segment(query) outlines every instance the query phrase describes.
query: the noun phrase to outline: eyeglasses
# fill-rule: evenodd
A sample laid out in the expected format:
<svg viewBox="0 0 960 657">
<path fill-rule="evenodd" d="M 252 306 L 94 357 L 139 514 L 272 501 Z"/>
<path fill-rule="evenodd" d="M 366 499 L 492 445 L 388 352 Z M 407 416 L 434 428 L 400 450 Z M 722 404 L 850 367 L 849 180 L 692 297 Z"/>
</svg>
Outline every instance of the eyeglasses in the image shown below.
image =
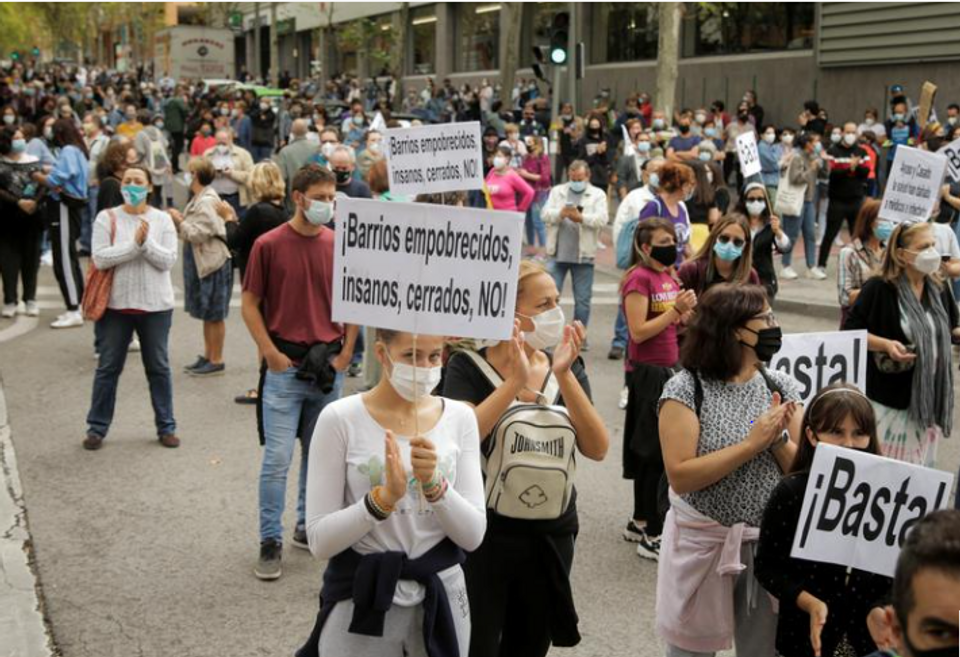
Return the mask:
<svg viewBox="0 0 960 657">
<path fill-rule="evenodd" d="M 774 327 L 779 326 L 778 320 L 772 310 L 767 312 L 757 315 L 750 319 L 755 320 L 763 321 L 767 327 Z"/>
<path fill-rule="evenodd" d="M 741 238 L 732 238 L 726 235 L 719 235 L 717 241 L 721 244 L 727 244 L 732 241 L 733 245 L 738 248 L 745 246 L 745 240 Z"/>
</svg>

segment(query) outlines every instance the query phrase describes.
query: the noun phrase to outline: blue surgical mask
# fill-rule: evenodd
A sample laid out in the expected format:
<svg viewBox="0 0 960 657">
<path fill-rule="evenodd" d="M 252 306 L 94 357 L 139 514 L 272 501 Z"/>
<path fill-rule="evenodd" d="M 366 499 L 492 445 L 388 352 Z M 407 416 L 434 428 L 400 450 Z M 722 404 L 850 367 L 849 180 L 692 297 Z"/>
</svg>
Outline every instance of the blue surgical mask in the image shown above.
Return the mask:
<svg viewBox="0 0 960 657">
<path fill-rule="evenodd" d="M 731 242 L 724 244 L 717 241 L 713 248 L 714 253 L 722 260 L 730 262 L 737 260 L 741 257 L 743 250 L 743 246 L 738 247 Z"/>
<path fill-rule="evenodd" d="M 642 141 L 637 143 L 637 147 L 638 151 L 642 153 L 648 153 L 651 149 L 651 143 L 648 141 Z"/>
<path fill-rule="evenodd" d="M 905 118 L 903 114 L 901 113 L 897 113 L 893 115 L 893 120 L 897 122 L 903 122 Z"/>
<path fill-rule="evenodd" d="M 893 223 L 888 221 L 879 221 L 873 228 L 873 233 L 875 237 L 885 244 L 888 241 L 894 229 Z"/>
<path fill-rule="evenodd" d="M 126 185 L 121 188 L 121 193 L 124 200 L 128 205 L 135 207 L 139 206 L 146 201 L 149 191 L 147 187 L 138 185 Z"/>
<path fill-rule="evenodd" d="M 333 203 L 316 200 L 309 200 L 308 205 L 304 212 L 305 217 L 309 223 L 315 226 L 327 225 L 333 219 Z"/>
<path fill-rule="evenodd" d="M 648 179 L 649 180 L 648 184 L 650 188 L 654 190 L 658 188 L 660 183 L 659 177 L 657 173 L 650 173 Z"/>
<path fill-rule="evenodd" d="M 700 161 L 706 162 L 712 160 L 712 153 L 708 151 L 701 151 L 698 156 Z"/>
<path fill-rule="evenodd" d="M 575 193 L 579 194 L 583 193 L 586 189 L 587 184 L 586 181 L 572 181 L 568 184 L 570 185 L 570 190 Z"/>
<path fill-rule="evenodd" d="M 822 151 L 823 147 L 821 142 L 816 142 L 814 145 L 814 153 L 819 155 Z"/>
<path fill-rule="evenodd" d="M 652 124 L 654 129 L 661 130 L 665 127 L 665 123 L 663 119 L 658 118 L 653 120 Z"/>
<path fill-rule="evenodd" d="M 26 140 L 22 139 L 14 139 L 11 143 L 11 149 L 13 153 L 22 153 L 26 151 L 27 145 Z"/>
<path fill-rule="evenodd" d="M 704 131 L 704 135 L 710 138 L 713 138 L 717 136 L 717 130 L 714 128 L 705 128 Z"/>
</svg>

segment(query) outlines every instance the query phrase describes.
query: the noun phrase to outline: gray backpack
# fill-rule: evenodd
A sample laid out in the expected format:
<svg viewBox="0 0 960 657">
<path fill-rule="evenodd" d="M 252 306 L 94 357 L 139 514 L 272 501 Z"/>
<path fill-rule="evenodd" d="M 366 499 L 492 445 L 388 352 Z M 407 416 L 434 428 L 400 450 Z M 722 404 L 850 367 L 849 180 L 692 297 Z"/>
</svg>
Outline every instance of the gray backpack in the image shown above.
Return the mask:
<svg viewBox="0 0 960 657">
<path fill-rule="evenodd" d="M 486 506 L 500 515 L 521 520 L 552 520 L 563 516 L 570 504 L 576 468 L 576 433 L 566 409 L 556 403 L 559 398 L 559 385 L 552 371 L 537 403 L 514 401 L 494 427 L 485 450 Z M 495 388 L 504 382 L 491 365 L 476 351 L 464 351 Z"/>
</svg>

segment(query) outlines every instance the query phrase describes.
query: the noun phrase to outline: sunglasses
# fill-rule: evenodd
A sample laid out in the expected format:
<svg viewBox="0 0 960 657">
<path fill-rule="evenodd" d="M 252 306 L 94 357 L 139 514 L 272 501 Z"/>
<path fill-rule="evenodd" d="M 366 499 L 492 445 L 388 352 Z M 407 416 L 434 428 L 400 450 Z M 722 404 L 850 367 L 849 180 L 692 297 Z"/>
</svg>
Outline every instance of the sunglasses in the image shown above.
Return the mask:
<svg viewBox="0 0 960 657">
<path fill-rule="evenodd" d="M 727 244 L 732 242 L 735 247 L 739 248 L 745 246 L 745 240 L 742 238 L 732 238 L 726 235 L 719 235 L 717 241 L 721 244 Z"/>
</svg>

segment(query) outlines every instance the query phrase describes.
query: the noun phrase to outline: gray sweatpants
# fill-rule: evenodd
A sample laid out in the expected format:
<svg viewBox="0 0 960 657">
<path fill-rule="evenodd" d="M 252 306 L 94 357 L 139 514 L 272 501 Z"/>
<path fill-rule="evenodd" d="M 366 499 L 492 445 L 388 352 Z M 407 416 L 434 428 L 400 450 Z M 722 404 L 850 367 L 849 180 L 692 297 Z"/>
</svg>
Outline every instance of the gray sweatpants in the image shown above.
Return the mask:
<svg viewBox="0 0 960 657">
<path fill-rule="evenodd" d="M 773 611 L 771 598 L 755 579 L 754 570 L 754 548 L 757 544 L 745 544 L 741 548 L 741 561 L 747 568 L 739 574 L 734 589 L 735 646 L 738 657 L 774 657 L 776 653 L 775 645 L 778 616 Z M 691 652 L 667 643 L 665 657 L 714 657 L 716 653 L 710 652 Z"/>
</svg>

